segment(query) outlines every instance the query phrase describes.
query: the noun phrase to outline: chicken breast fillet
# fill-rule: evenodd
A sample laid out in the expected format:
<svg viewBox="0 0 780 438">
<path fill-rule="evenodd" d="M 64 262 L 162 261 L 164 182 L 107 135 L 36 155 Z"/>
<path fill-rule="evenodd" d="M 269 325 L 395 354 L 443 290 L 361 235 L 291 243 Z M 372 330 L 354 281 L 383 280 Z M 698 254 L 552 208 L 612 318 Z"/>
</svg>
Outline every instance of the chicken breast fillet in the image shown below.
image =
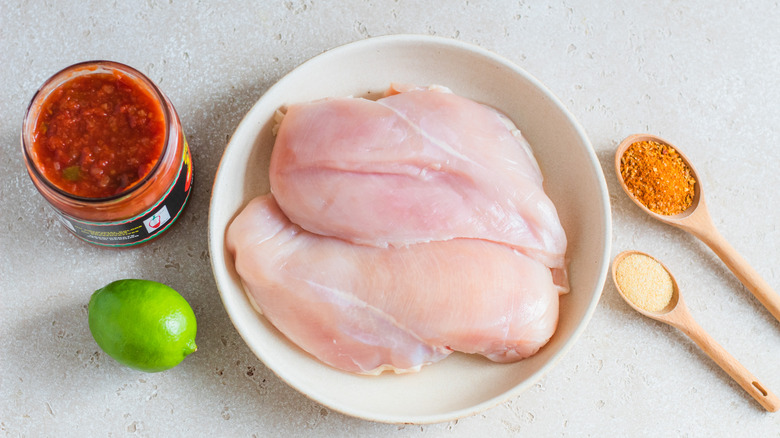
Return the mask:
<svg viewBox="0 0 780 438">
<path fill-rule="evenodd" d="M 565 269 L 566 237 L 553 204 L 543 190 L 541 173 L 527 143 L 517 131 L 508 127 L 506 118 L 493 109 L 449 92 L 413 89 L 374 101 L 351 98 L 335 98 L 289 107 L 280 125 L 271 160 L 270 171 L 271 190 L 285 214 L 295 223 L 314 233 L 337 237 L 355 243 L 382 247 L 459 238 L 478 238 L 506 244 L 557 270 Z M 565 275 L 559 275 L 561 289 L 567 289 Z"/>
<path fill-rule="evenodd" d="M 271 194 L 254 199 L 236 218 L 227 233 L 227 248 L 236 259 L 236 269 L 252 299 L 272 324 L 297 345 L 329 365 L 352 372 L 374 374 L 389 369 L 399 372 L 418 370 L 421 366 L 438 361 L 453 351 L 481 354 L 497 362 L 510 362 L 530 356 L 548 341 L 557 326 L 558 298 L 549 269 L 542 264 L 504 245 L 477 239 L 457 239 L 414 244 L 399 248 L 381 248 L 353 244 L 338 238 L 323 236 L 309 232 L 292 223 L 279 208 Z"/>
</svg>

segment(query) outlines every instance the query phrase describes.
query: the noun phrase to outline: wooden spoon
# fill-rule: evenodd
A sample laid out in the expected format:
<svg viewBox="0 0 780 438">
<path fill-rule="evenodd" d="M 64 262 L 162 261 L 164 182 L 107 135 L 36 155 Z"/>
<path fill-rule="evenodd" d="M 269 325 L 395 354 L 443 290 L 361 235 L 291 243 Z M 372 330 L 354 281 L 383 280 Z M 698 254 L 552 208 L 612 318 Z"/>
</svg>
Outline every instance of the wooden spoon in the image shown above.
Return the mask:
<svg viewBox="0 0 780 438">
<path fill-rule="evenodd" d="M 637 251 L 626 251 L 617 255 L 613 262 L 612 269 L 612 277 L 617 289 L 626 302 L 638 312 L 648 317 L 670 325 L 678 329 L 688 336 L 736 382 L 763 407 L 770 412 L 776 412 L 780 407 L 780 399 L 763 386 L 753 375 L 720 345 L 700 326 L 694 320 L 683 300 L 677 282 L 667 267 L 651 256 Z M 628 297 L 618 281 L 617 272 L 618 267 L 624 258 L 633 254 L 637 254 L 648 257 L 659 263 L 671 278 L 673 286 L 672 296 L 668 306 L 657 312 L 648 311 L 634 304 Z"/>
<path fill-rule="evenodd" d="M 636 134 L 628 137 L 621 142 L 616 151 L 615 166 L 618 179 L 623 189 L 634 202 L 649 215 L 660 221 L 687 231 L 709 246 L 743 284 L 776 319 L 780 322 L 780 296 L 772 288 L 721 235 L 716 228 L 709 214 L 705 203 L 703 189 L 695 168 L 683 153 L 675 146 L 657 136 L 646 134 Z M 692 203 L 686 210 L 679 214 L 668 216 L 655 213 L 642 204 L 628 189 L 621 173 L 621 158 L 627 148 L 632 144 L 641 141 L 652 141 L 667 145 L 675 149 L 690 169 L 693 177 L 696 181 Z"/>
</svg>

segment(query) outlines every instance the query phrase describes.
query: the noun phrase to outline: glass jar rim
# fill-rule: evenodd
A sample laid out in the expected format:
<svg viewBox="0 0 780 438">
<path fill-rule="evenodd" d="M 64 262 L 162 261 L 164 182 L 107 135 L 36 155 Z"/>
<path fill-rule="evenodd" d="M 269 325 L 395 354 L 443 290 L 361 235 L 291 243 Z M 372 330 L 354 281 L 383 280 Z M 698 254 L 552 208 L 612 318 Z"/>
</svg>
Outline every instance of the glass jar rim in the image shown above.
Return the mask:
<svg viewBox="0 0 780 438">
<path fill-rule="evenodd" d="M 132 67 L 118 62 L 105 60 L 92 60 L 74 64 L 60 70 L 47 79 L 35 93 L 30 102 L 24 116 L 21 137 L 22 149 L 30 170 L 39 181 L 58 195 L 70 200 L 81 202 L 87 204 L 99 204 L 116 200 L 126 197 L 141 188 L 155 175 L 162 164 L 171 144 L 171 128 L 172 116 L 167 104 L 167 100 L 162 92 L 152 80 L 142 73 Z M 120 192 L 106 197 L 86 197 L 67 192 L 59 187 L 47 178 L 39 168 L 31 153 L 32 143 L 31 133 L 35 130 L 41 106 L 45 103 L 50 94 L 69 81 L 79 76 L 119 72 L 129 77 L 147 90 L 158 104 L 163 115 L 165 132 L 163 146 L 157 161 L 144 177 Z M 30 118 L 34 115 L 34 120 Z"/>
</svg>

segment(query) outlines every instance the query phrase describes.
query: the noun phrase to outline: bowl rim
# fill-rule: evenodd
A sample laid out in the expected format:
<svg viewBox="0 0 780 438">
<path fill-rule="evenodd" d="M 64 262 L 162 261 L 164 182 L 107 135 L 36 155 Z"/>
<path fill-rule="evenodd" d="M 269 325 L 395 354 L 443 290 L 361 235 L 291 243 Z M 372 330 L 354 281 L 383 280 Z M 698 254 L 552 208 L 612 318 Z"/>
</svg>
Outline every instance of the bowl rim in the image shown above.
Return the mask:
<svg viewBox="0 0 780 438">
<path fill-rule="evenodd" d="M 477 45 L 443 37 L 419 34 L 394 34 L 367 38 L 336 46 L 310 58 L 291 69 L 265 91 L 239 122 L 224 150 L 213 182 L 209 204 L 208 237 L 212 272 L 223 305 L 234 327 L 255 356 L 281 380 L 308 398 L 340 413 L 365 420 L 393 424 L 427 424 L 447 422 L 473 415 L 496 406 L 522 393 L 558 364 L 572 348 L 587 327 L 598 305 L 608 274 L 612 242 L 612 221 L 609 194 L 603 170 L 595 151 L 585 131 L 575 117 L 549 89 L 532 75 L 508 59 Z M 571 334 L 545 364 L 531 374 L 521 383 L 496 396 L 469 407 L 432 415 L 378 415 L 373 412 L 346 407 L 319 394 L 313 394 L 298 385 L 284 371 L 269 367 L 254 349 L 243 331 L 238 328 L 244 324 L 235 319 L 232 307 L 219 281 L 224 269 L 216 263 L 223 260 L 226 252 L 224 245 L 224 229 L 216 229 L 212 214 L 225 159 L 231 149 L 239 147 L 234 145 L 234 139 L 246 130 L 253 129 L 261 130 L 253 123 L 253 114 L 263 106 L 265 98 L 291 81 L 291 74 L 307 65 L 319 62 L 321 58 L 335 56 L 343 52 L 374 46 L 378 49 L 385 46 L 397 44 L 424 44 L 464 50 L 498 63 L 529 82 L 548 99 L 553 106 L 564 116 L 582 142 L 601 195 L 601 232 L 605 235 L 599 257 L 601 267 L 594 286 L 595 291 L 582 317 Z"/>
</svg>

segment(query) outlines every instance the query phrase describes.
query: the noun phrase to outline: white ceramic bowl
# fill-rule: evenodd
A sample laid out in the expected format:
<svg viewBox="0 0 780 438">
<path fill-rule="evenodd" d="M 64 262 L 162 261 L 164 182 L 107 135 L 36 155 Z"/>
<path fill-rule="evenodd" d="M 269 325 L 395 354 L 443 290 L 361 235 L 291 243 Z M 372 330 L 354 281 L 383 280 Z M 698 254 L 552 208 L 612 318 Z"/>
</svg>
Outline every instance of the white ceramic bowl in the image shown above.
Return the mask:
<svg viewBox="0 0 780 438">
<path fill-rule="evenodd" d="M 611 220 L 607 190 L 601 167 L 582 128 L 551 92 L 522 69 L 493 53 L 453 40 L 426 36 L 398 35 L 363 40 L 327 51 L 296 68 L 268 90 L 243 119 L 226 148 L 213 187 L 209 220 L 209 247 L 217 286 L 232 322 L 252 351 L 281 379 L 315 401 L 339 412 L 369 420 L 396 423 L 432 423 L 452 420 L 485 410 L 523 392 L 561 359 L 584 330 L 595 309 L 606 278 L 611 241 Z M 272 133 L 274 110 L 289 104 L 332 96 L 381 94 L 391 82 L 443 85 L 464 96 L 491 105 L 508 115 L 519 127 L 531 145 L 545 177 L 545 189 L 556 205 L 569 242 L 571 292 L 561 299 L 559 326 L 551 341 L 534 357 L 512 364 L 497 364 L 480 357 L 456 353 L 416 374 L 395 375 L 389 372 L 377 377 L 358 376 L 330 368 L 296 347 L 254 310 L 246 295 L 224 243 L 227 225 L 251 198 L 269 192 L 268 165 L 274 139 Z"/>
</svg>

